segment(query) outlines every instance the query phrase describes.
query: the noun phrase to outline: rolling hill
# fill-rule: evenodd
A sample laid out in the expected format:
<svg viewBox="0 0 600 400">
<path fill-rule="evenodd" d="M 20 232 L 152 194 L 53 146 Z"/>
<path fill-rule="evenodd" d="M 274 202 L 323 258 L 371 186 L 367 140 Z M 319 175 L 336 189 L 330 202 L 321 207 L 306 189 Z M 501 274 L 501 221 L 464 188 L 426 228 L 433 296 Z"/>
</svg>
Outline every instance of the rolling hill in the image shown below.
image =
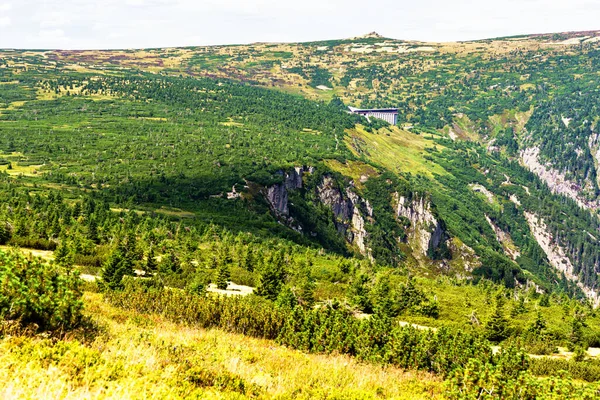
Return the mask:
<svg viewBox="0 0 600 400">
<path fill-rule="evenodd" d="M 57 266 L 69 269 L 75 265 L 100 283 L 88 286 L 87 302 L 98 309 L 97 290 L 109 299 L 131 290 L 133 303 L 113 298 L 111 307 L 169 318 L 170 304 L 147 305 L 155 289 L 205 296 L 210 282 L 225 291 L 231 282 L 255 288 L 262 314 L 241 318 L 235 305 L 223 305 L 237 318 L 217 328 L 243 334 L 268 314 L 275 333 L 249 334 L 311 352 L 338 352 L 373 361 L 434 372 L 449 380 L 454 370 L 445 362 L 469 369 L 480 334 L 495 342 L 516 341 L 528 351 L 549 355 L 557 345 L 583 349 L 600 345 L 595 307 L 600 300 L 600 243 L 598 149 L 599 32 L 571 32 L 452 43 L 424 43 L 385 38 L 373 33 L 357 38 L 306 43 L 262 43 L 246 45 L 109 51 L 0 50 L 0 244 L 51 252 Z M 477 343 L 450 357 L 442 345 L 430 359 L 401 360 L 399 339 L 410 334 L 396 330 L 391 340 L 383 333 L 399 319 L 441 329 L 443 343 Z M 398 126 L 348 113 L 347 106 L 399 108 Z M 566 365 L 581 380 L 596 381 L 596 360 Z M 509 351 L 497 357 L 486 350 L 478 361 L 503 368 L 519 358 Z M 181 317 L 201 328 L 213 328 L 190 317 L 196 297 L 189 297 Z M 510 329 L 493 330 L 505 307 L 510 309 Z M 557 369 L 536 361 L 530 371 L 549 376 Z M 341 347 L 331 347 L 331 331 L 349 338 Z M 365 331 L 382 340 L 364 350 Z M 432 346 L 431 337 L 415 335 L 423 346 Z M 478 339 L 446 333 L 446 329 L 457 329 Z M 348 322 L 371 314 L 364 326 Z M 341 320 L 349 331 L 337 332 Z M 309 329 L 304 339 L 293 335 Z"/>
</svg>

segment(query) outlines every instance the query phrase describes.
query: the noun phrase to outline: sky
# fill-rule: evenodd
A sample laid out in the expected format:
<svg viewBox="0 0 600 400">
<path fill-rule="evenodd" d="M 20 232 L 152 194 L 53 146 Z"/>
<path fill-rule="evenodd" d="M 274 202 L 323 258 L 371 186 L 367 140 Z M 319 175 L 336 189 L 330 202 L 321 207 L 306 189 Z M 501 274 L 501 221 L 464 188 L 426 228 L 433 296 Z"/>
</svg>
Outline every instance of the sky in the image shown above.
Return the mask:
<svg viewBox="0 0 600 400">
<path fill-rule="evenodd" d="M 344 0 L 111 0 L 0 0 L 0 48 L 39 49 L 93 49 L 136 48 L 248 43 L 257 42 L 299 42 L 353 37 L 375 31 L 386 37 L 409 40 L 436 41 L 450 41 L 478 39 L 521 34 L 600 29 L 600 0 Z"/>
</svg>

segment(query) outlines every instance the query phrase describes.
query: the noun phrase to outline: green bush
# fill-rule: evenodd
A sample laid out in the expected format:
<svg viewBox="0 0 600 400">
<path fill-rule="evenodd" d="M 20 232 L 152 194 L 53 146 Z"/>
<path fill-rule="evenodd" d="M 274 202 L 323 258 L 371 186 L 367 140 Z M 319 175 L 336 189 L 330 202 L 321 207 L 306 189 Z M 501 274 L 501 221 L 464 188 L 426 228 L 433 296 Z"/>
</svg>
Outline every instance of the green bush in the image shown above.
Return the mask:
<svg viewBox="0 0 600 400">
<path fill-rule="evenodd" d="M 0 250 L 0 318 L 5 321 L 17 321 L 23 325 L 36 324 L 40 330 L 49 331 L 71 329 L 78 325 L 82 320 L 81 282 L 78 276 L 78 271 L 70 269 L 66 270 L 55 265 L 47 263 L 38 258 L 27 258 L 16 252 L 7 253 Z"/>
</svg>

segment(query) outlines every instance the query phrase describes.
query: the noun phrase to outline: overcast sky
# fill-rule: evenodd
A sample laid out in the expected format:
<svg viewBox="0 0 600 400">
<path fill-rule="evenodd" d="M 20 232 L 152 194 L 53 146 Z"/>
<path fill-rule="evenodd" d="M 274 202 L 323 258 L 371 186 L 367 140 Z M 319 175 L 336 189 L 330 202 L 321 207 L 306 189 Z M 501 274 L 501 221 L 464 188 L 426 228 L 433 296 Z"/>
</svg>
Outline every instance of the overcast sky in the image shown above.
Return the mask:
<svg viewBox="0 0 600 400">
<path fill-rule="evenodd" d="M 374 31 L 392 38 L 431 41 L 448 41 L 477 39 L 518 34 L 600 29 L 600 0 L 354 0 L 73 0 L 0 0 L 0 48 L 50 48 L 73 49 L 132 48 L 242 43 L 262 41 L 281 42 L 306 41 L 352 37 Z"/>
</svg>

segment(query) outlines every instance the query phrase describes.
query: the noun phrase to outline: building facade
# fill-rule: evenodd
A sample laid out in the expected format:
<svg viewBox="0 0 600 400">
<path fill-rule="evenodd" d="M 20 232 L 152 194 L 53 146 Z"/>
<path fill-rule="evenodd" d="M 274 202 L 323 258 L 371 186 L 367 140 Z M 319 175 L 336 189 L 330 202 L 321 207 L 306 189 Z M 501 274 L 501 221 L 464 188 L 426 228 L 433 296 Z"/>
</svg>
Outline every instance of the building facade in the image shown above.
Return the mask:
<svg viewBox="0 0 600 400">
<path fill-rule="evenodd" d="M 364 116 L 368 119 L 372 118 L 370 117 L 381 119 L 387 122 L 392 125 L 396 125 L 398 120 L 398 108 L 373 109 L 358 109 L 353 107 L 349 107 L 350 112 Z"/>
</svg>

